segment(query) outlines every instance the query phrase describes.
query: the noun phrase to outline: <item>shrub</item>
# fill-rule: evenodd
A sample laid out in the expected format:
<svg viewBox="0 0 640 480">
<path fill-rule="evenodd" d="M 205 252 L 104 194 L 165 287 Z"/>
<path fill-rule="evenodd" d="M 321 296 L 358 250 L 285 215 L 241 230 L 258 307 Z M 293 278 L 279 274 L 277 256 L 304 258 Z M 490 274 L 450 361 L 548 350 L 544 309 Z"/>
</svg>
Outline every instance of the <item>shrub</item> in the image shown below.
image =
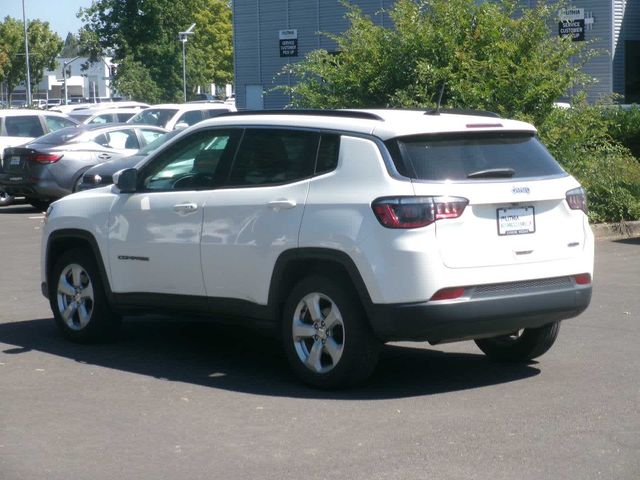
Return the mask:
<svg viewBox="0 0 640 480">
<path fill-rule="evenodd" d="M 589 217 L 592 222 L 614 222 L 640 219 L 640 164 L 633 156 L 628 148 L 611 136 L 611 108 L 598 105 L 588 105 L 583 101 L 579 101 L 573 108 L 565 110 L 555 109 L 539 127 L 541 140 L 567 171 L 576 177 L 587 190 L 590 210 Z"/>
<path fill-rule="evenodd" d="M 627 147 L 636 158 L 640 160 L 640 106 L 635 105 L 628 109 L 620 107 L 613 107 L 605 111 L 606 116 L 609 121 L 609 132 L 613 139 L 618 141 Z"/>
</svg>

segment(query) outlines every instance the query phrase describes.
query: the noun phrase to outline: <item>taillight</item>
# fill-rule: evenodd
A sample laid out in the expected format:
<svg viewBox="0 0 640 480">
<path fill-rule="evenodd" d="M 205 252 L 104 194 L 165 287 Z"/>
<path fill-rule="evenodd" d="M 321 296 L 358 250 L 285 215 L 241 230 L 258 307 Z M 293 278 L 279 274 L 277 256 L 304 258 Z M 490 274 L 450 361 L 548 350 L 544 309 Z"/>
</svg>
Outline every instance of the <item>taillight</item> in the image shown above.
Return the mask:
<svg viewBox="0 0 640 480">
<path fill-rule="evenodd" d="M 437 220 L 455 218 L 460 217 L 468 203 L 467 199 L 459 197 L 437 196 L 439 197 L 424 196 L 422 197 L 388 197 L 375 200 L 372 204 L 372 208 L 376 217 L 381 224 L 387 228 L 402 229 L 419 228 L 429 225 Z"/>
<path fill-rule="evenodd" d="M 587 199 L 585 190 L 581 187 L 566 192 L 566 200 L 570 208 L 574 210 L 582 210 L 585 214 L 589 212 L 588 211 Z"/>
<path fill-rule="evenodd" d="M 60 160 L 63 156 L 63 154 L 53 154 L 45 153 L 36 152 L 29 154 L 26 158 L 27 160 L 43 164 L 49 164 L 54 163 Z"/>
<path fill-rule="evenodd" d="M 591 275 L 588 273 L 582 273 L 584 274 L 579 274 L 574 276 L 575 281 L 577 285 L 587 285 L 591 284 Z"/>
</svg>

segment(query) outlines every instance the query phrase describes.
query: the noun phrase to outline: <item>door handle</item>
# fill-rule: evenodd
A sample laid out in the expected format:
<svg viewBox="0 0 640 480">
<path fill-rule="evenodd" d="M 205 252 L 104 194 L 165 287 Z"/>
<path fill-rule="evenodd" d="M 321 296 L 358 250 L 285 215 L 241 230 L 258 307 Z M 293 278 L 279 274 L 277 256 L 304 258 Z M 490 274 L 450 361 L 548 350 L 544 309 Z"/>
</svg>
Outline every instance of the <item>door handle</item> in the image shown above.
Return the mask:
<svg viewBox="0 0 640 480">
<path fill-rule="evenodd" d="M 111 155 L 106 153 L 103 153 L 98 155 L 98 158 L 104 160 L 109 160 L 111 157 Z"/>
<path fill-rule="evenodd" d="M 173 207 L 174 211 L 178 213 L 185 214 L 191 213 L 196 211 L 198 209 L 198 205 L 194 203 L 184 203 L 182 204 L 178 204 Z"/>
<path fill-rule="evenodd" d="M 272 201 L 268 202 L 268 206 L 273 209 L 276 210 L 285 209 L 289 209 L 293 208 L 297 205 L 296 201 L 287 199 L 279 199 Z"/>
</svg>

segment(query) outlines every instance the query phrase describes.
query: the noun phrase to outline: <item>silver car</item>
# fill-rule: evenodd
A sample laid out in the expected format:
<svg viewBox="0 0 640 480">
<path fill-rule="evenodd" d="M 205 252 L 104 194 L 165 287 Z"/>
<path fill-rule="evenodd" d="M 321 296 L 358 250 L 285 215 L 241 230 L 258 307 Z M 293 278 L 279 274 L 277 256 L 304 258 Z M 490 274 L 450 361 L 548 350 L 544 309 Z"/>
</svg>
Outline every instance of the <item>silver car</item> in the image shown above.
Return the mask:
<svg viewBox="0 0 640 480">
<path fill-rule="evenodd" d="M 6 148 L 0 175 L 0 188 L 12 195 L 26 197 L 28 203 L 39 209 L 46 209 L 49 203 L 72 192 L 76 184 L 88 168 L 106 161 L 131 155 L 166 132 L 163 128 L 151 126 L 122 124 L 92 125 L 62 129 L 38 138 L 20 147 Z"/>
</svg>

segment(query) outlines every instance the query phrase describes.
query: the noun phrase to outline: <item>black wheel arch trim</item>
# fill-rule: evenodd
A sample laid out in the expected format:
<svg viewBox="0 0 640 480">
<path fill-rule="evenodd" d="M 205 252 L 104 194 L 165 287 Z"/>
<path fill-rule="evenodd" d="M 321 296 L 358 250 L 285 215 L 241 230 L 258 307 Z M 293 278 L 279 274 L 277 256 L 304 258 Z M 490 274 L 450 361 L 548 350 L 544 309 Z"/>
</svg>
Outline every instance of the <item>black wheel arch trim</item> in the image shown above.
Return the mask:
<svg viewBox="0 0 640 480">
<path fill-rule="evenodd" d="M 46 267 L 46 278 L 48 282 L 52 269 L 55 264 L 55 260 L 51 256 L 52 247 L 57 241 L 67 239 L 74 240 L 80 240 L 88 244 L 93 254 L 96 261 L 108 301 L 111 305 L 114 299 L 106 269 L 97 241 L 92 233 L 85 230 L 77 229 L 63 229 L 55 231 L 50 234 L 47 240 L 45 265 Z"/>
<path fill-rule="evenodd" d="M 355 263 L 349 255 L 342 251 L 328 248 L 314 247 L 303 247 L 284 251 L 277 259 L 273 270 L 270 285 L 268 300 L 268 304 L 275 318 L 278 312 L 279 304 L 287 292 L 283 291 L 284 277 L 288 268 L 292 263 L 308 261 L 315 262 L 327 262 L 327 264 L 338 264 L 344 268 L 348 275 L 358 295 L 367 314 L 371 313 L 372 303 L 370 295 L 365 283 Z"/>
</svg>

